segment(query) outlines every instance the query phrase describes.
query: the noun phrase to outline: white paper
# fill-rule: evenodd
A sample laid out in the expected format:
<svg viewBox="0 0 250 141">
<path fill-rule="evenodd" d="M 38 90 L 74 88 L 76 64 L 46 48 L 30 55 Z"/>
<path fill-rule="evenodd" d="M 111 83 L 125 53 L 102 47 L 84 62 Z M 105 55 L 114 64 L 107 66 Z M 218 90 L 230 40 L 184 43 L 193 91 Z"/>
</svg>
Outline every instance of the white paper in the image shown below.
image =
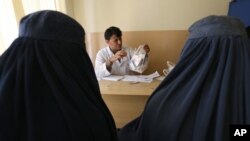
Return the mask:
<svg viewBox="0 0 250 141">
<path fill-rule="evenodd" d="M 125 75 L 123 79 L 120 80 L 124 81 L 137 82 L 144 82 L 149 83 L 153 81 L 153 79 L 159 76 L 160 76 L 158 72 L 157 71 L 149 75 Z"/>
<path fill-rule="evenodd" d="M 152 79 L 160 76 L 158 72 L 157 71 L 147 76 L 148 78 L 152 78 Z"/>
<path fill-rule="evenodd" d="M 152 82 L 152 80 L 154 79 L 145 77 L 138 75 L 139 76 L 135 75 L 125 75 L 123 79 L 122 80 L 122 81 L 137 82 L 144 82 L 148 83 Z"/>
<path fill-rule="evenodd" d="M 124 78 L 124 76 L 112 75 L 108 76 L 101 78 L 104 80 L 117 81 L 118 81 Z"/>
<path fill-rule="evenodd" d="M 149 75 L 126 75 L 124 76 L 112 75 L 101 78 L 104 80 L 117 81 L 121 80 L 122 81 L 126 81 L 135 83 L 136 82 L 142 82 L 149 83 L 153 81 L 153 79 L 160 76 L 158 72 L 157 71 Z"/>
</svg>

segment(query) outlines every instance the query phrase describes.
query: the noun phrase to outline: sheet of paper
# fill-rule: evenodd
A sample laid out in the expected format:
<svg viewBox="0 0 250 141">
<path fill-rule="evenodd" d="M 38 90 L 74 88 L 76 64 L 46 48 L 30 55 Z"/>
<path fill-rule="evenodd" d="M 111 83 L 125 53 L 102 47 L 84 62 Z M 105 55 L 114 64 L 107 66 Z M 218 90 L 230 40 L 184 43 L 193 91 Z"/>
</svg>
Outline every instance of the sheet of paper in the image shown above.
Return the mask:
<svg viewBox="0 0 250 141">
<path fill-rule="evenodd" d="M 104 80 L 117 81 L 118 81 L 124 78 L 124 76 L 112 75 L 108 76 L 101 78 Z"/>
<path fill-rule="evenodd" d="M 149 83 L 153 81 L 153 79 L 159 76 L 160 76 L 158 72 L 157 71 L 149 75 L 125 75 L 123 79 L 120 80 L 124 81 L 137 82 L 144 82 Z"/>
<path fill-rule="evenodd" d="M 160 75 L 157 71 L 147 76 L 148 78 L 152 78 L 152 79 L 160 76 Z"/>
<path fill-rule="evenodd" d="M 151 78 L 141 77 L 140 75 L 136 76 L 138 75 L 125 75 L 123 79 L 122 80 L 122 81 L 137 82 L 144 82 L 149 83 L 153 81 L 153 79 Z"/>
<path fill-rule="evenodd" d="M 121 80 L 122 81 L 137 82 L 142 82 L 149 83 L 153 81 L 153 79 L 160 76 L 158 72 L 157 71 L 149 75 L 126 75 L 124 76 L 112 75 L 101 78 L 104 80 L 117 81 Z"/>
</svg>

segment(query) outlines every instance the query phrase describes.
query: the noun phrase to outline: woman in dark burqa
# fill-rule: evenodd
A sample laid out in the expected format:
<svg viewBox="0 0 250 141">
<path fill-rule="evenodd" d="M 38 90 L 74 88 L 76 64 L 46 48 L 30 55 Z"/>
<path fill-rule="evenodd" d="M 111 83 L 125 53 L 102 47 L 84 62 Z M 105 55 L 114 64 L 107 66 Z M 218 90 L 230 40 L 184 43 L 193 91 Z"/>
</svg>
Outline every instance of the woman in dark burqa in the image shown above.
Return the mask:
<svg viewBox="0 0 250 141">
<path fill-rule="evenodd" d="M 70 17 L 60 12 L 46 10 L 37 12 L 27 15 L 21 19 L 19 30 L 19 36 L 2 55 L 0 58 L 0 141 L 117 141 L 117 136 L 114 121 L 107 107 L 102 99 L 93 67 L 85 48 L 85 33 L 80 24 Z"/>
<path fill-rule="evenodd" d="M 248 26 L 246 27 L 246 31 L 247 33 L 249 39 L 250 37 L 250 26 Z"/>
<path fill-rule="evenodd" d="M 141 116 L 124 126 L 119 133 L 119 137 L 121 141 L 229 141 L 229 133 L 230 125 L 237 124 L 250 124 L 250 47 L 250 43 L 243 24 L 238 19 L 225 16 L 208 16 L 194 23 L 189 29 L 190 34 L 185 44 L 178 62 L 176 66 L 160 85 L 153 93 L 149 99 Z"/>
</svg>

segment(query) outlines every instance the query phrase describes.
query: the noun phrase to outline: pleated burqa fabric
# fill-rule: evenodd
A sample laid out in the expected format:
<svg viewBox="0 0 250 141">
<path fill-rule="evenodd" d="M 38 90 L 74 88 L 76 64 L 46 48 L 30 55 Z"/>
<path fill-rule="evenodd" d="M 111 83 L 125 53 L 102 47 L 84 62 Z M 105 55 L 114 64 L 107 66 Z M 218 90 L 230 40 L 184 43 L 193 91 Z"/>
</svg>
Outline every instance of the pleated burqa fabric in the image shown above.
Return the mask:
<svg viewBox="0 0 250 141">
<path fill-rule="evenodd" d="M 20 23 L 19 36 L 4 53 L 0 56 L 0 141 L 117 141 L 116 128 L 112 117 L 100 94 L 98 83 L 94 72 L 93 67 L 85 48 L 85 34 L 84 30 L 79 23 L 65 14 L 54 11 L 47 10 L 36 12 L 23 17 Z"/>
<path fill-rule="evenodd" d="M 141 116 L 124 126 L 121 130 L 119 134 L 120 141 L 229 141 L 230 134 L 229 130 L 231 125 L 236 124 L 250 124 L 250 43 L 243 24 L 237 19 L 225 16 L 208 16 L 194 23 L 189 29 L 190 33 L 182 51 L 180 58 L 175 67 L 154 92 L 149 99 Z"/>
</svg>

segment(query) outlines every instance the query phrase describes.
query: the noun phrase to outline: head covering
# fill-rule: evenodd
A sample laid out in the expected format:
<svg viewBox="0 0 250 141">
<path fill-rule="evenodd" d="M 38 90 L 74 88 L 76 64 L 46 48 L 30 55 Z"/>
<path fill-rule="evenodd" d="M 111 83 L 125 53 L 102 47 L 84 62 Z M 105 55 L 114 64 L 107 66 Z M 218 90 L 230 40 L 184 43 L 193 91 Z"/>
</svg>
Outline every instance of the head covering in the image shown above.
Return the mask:
<svg viewBox="0 0 250 141">
<path fill-rule="evenodd" d="M 0 58 L 0 139 L 2 141 L 116 141 L 117 139 L 115 124 L 111 115 L 101 96 L 97 81 L 91 61 L 85 49 L 85 44 L 84 39 L 85 33 L 80 24 L 70 17 L 60 12 L 47 10 L 36 12 L 23 17 L 20 23 L 19 36 L 3 54 Z"/>
<path fill-rule="evenodd" d="M 208 16 L 194 23 L 189 29 L 190 32 L 189 37 L 185 44 L 179 60 L 175 67 L 171 72 L 154 92 L 149 99 L 141 116 L 129 123 L 120 130 L 119 137 L 121 141 L 212 141 L 228 141 L 230 133 L 230 125 L 237 124 L 250 124 L 250 46 L 250 42 L 246 35 L 243 24 L 238 19 L 225 16 Z"/>
</svg>

